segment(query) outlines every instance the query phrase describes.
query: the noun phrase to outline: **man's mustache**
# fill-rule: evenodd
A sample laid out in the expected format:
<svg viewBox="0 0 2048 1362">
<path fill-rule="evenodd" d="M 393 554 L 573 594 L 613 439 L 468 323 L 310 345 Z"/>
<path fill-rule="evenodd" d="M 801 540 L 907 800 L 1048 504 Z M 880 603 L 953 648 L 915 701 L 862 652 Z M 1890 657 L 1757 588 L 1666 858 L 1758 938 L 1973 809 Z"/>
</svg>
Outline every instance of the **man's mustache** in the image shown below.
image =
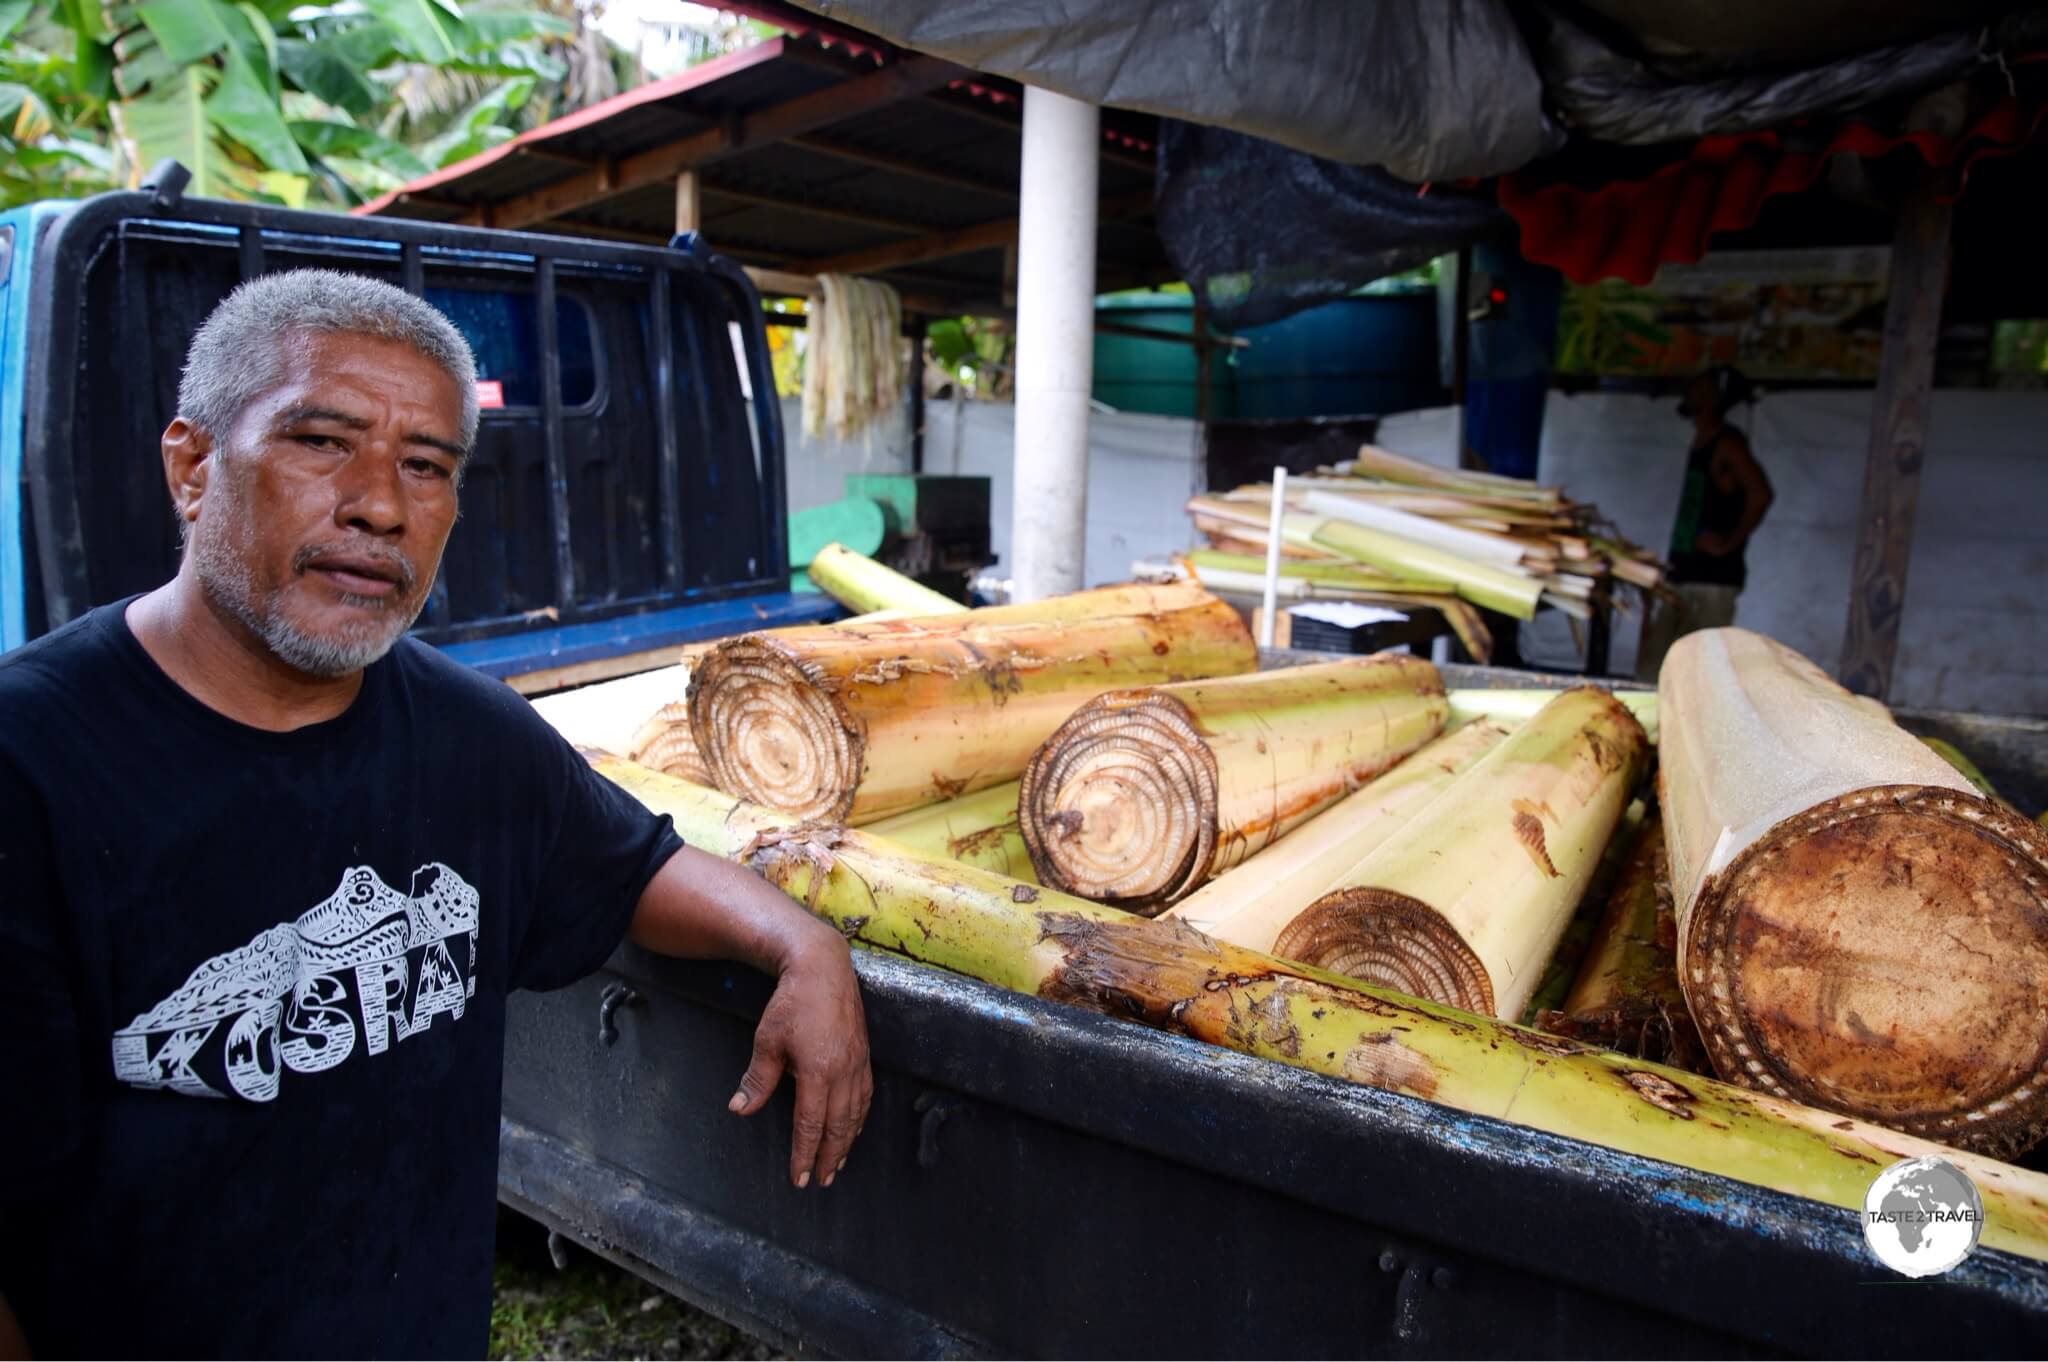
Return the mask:
<svg viewBox="0 0 2048 1362">
<path fill-rule="evenodd" d="M 358 572 L 386 578 L 396 583 L 402 596 L 410 596 L 417 584 L 417 575 L 411 563 L 395 548 L 370 542 L 349 545 L 322 545 L 302 547 L 294 556 L 292 566 L 294 576 L 300 576 L 310 570 L 323 568 Z"/>
</svg>

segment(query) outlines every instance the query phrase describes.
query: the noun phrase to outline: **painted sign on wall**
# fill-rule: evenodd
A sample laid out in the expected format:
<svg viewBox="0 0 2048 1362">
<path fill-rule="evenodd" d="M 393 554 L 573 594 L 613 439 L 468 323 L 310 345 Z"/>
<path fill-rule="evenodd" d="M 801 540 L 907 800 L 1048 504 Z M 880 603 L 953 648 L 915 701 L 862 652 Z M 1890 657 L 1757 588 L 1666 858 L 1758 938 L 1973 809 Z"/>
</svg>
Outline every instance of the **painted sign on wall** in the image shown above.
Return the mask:
<svg viewBox="0 0 2048 1362">
<path fill-rule="evenodd" d="M 1732 365 L 1759 379 L 1874 380 L 1879 366 L 1890 248 L 1872 246 L 1715 253 L 1692 265 L 1666 264 L 1646 288 L 1611 279 L 1587 286 L 1567 285 L 1560 300 L 1556 372 L 1593 377 L 1650 377 L 1690 374 L 1714 365 Z"/>
</svg>

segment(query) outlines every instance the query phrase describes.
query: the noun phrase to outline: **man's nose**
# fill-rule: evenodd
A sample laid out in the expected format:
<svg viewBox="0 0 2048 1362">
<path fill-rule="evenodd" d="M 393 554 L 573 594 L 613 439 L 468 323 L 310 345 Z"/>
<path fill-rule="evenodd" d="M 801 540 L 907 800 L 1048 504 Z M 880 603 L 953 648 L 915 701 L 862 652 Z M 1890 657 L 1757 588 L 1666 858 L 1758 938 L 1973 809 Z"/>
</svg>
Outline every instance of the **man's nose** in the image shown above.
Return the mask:
<svg viewBox="0 0 2048 1362">
<path fill-rule="evenodd" d="M 404 529 L 405 513 L 401 472 L 392 448 L 382 441 L 368 441 L 341 468 L 336 509 L 337 524 L 383 537 L 396 535 Z"/>
</svg>

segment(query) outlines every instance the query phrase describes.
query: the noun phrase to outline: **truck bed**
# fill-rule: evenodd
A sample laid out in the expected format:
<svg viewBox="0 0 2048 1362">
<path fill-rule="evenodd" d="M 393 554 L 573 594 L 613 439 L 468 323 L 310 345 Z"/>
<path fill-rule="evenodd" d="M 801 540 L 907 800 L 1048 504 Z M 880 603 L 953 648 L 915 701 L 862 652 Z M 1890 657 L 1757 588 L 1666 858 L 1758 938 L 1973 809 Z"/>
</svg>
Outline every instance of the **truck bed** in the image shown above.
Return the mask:
<svg viewBox="0 0 2048 1362">
<path fill-rule="evenodd" d="M 1855 1213 L 1225 1051 L 862 950 L 855 955 L 867 1002 L 877 1089 L 867 1129 L 834 1189 L 799 1193 L 786 1183 L 789 1093 L 747 1123 L 725 1112 L 767 985 L 745 968 L 669 961 L 625 946 L 602 973 L 558 993 L 512 999 L 499 1182 L 505 1202 L 713 1313 L 794 1351 L 848 1355 L 1710 1355 L 1880 1353 L 2038 1355 L 2048 1337 L 2048 1264 L 1981 1249 L 1952 1274 L 1907 1290 L 1869 1254 Z M 1955 737 L 2009 789 L 2048 776 L 2048 724 L 1974 716 L 1904 714 L 1908 728 Z M 1578 679 L 1450 666 L 1451 686 L 1572 684 Z"/>
</svg>

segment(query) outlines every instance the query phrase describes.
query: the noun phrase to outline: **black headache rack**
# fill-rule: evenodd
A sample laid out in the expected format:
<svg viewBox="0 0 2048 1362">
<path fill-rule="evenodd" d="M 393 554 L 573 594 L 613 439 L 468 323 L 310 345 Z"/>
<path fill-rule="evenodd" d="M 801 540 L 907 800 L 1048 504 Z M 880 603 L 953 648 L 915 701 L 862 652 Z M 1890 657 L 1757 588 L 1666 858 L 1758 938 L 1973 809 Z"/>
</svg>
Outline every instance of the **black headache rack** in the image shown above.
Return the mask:
<svg viewBox="0 0 2048 1362">
<path fill-rule="evenodd" d="M 178 542 L 157 455 L 158 436 L 173 415 L 183 353 L 200 322 L 239 282 L 269 272 L 316 266 L 373 276 L 425 297 L 450 314 L 476 348 L 486 406 L 445 558 L 415 635 L 484 670 L 503 676 L 830 613 L 829 601 L 788 593 L 783 440 L 757 292 L 736 264 L 707 252 L 308 212 L 193 198 L 147 189 L 89 198 L 54 223 L 38 245 L 31 303 L 24 465 L 30 508 L 25 549 L 31 636 L 51 629 L 92 607 L 160 584 L 175 570 Z"/>
</svg>

